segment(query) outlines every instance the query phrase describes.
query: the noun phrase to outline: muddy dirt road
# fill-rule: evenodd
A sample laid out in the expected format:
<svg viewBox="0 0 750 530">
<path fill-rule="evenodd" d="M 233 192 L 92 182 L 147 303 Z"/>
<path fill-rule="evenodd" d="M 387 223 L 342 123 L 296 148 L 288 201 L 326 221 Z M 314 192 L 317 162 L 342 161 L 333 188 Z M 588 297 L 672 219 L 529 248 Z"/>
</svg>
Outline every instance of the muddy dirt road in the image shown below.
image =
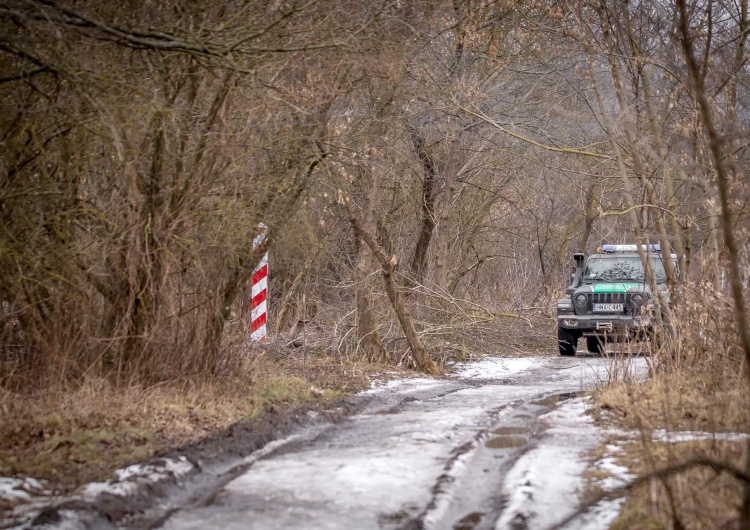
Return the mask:
<svg viewBox="0 0 750 530">
<path fill-rule="evenodd" d="M 276 449 L 253 463 L 248 469 L 198 504 L 175 510 L 161 527 L 168 530 L 217 528 L 230 529 L 444 529 L 545 528 L 571 513 L 578 504 L 585 453 L 597 443 L 594 427 L 585 413 L 586 401 L 575 396 L 610 377 L 613 371 L 645 372 L 645 359 L 613 362 L 597 357 L 551 358 L 496 358 L 463 366 L 457 375 L 447 379 L 416 379 L 391 382 L 370 390 L 372 398 L 364 410 L 338 424 L 305 429 L 276 444 Z M 570 527 L 600 528 L 613 517 L 611 510 Z"/>
</svg>

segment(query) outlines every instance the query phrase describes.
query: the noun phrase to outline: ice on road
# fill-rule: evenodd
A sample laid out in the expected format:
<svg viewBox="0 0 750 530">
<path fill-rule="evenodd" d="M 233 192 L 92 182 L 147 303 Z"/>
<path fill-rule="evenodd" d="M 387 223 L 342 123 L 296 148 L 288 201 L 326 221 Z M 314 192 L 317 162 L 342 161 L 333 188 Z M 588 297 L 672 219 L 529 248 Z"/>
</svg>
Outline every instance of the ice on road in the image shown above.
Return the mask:
<svg viewBox="0 0 750 530">
<path fill-rule="evenodd" d="M 168 529 L 299 529 L 496 528 L 514 528 L 521 519 L 526 529 L 545 528 L 567 516 L 578 506 L 584 455 L 597 441 L 596 430 L 585 413 L 586 401 L 574 398 L 559 404 L 557 396 L 586 390 L 628 370 L 634 376 L 646 372 L 644 359 L 612 362 L 602 358 L 492 358 L 459 366 L 452 378 L 391 381 L 367 391 L 387 397 L 354 416 L 319 433 L 311 442 L 278 451 L 255 462 L 249 470 L 226 485 L 205 505 L 178 510 L 162 527 Z M 580 524 L 605 526 L 617 513 L 617 505 L 611 505 Z"/>
</svg>

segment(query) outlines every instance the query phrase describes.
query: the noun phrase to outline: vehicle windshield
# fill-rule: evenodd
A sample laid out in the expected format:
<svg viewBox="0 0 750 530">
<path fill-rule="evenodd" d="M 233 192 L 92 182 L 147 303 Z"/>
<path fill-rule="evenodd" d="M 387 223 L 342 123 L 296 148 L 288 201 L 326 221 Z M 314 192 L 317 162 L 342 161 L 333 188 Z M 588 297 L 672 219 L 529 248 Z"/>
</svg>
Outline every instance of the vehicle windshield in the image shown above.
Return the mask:
<svg viewBox="0 0 750 530">
<path fill-rule="evenodd" d="M 593 257 L 589 259 L 584 273 L 583 280 L 586 283 L 592 283 L 596 281 L 612 282 L 623 281 L 645 282 L 645 272 L 639 257 L 637 256 L 608 256 L 606 257 Z M 666 280 L 666 275 L 663 264 L 660 257 L 654 256 L 651 260 L 657 283 L 664 283 Z"/>
</svg>

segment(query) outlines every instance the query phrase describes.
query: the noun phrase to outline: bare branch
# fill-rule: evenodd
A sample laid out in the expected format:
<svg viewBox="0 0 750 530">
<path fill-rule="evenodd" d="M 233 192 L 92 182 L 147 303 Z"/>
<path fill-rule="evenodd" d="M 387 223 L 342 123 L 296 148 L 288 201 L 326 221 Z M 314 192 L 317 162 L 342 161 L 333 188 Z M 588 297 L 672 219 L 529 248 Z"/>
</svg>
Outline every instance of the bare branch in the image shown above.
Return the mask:
<svg viewBox="0 0 750 530">
<path fill-rule="evenodd" d="M 528 143 L 540 148 L 550 151 L 555 152 L 578 155 L 609 160 L 615 160 L 611 156 L 575 148 L 560 148 L 543 144 L 522 135 L 513 132 L 502 126 L 474 105 L 474 109 L 462 105 L 457 106 L 468 114 L 480 119 L 489 124 L 498 130 L 510 136 Z"/>
</svg>

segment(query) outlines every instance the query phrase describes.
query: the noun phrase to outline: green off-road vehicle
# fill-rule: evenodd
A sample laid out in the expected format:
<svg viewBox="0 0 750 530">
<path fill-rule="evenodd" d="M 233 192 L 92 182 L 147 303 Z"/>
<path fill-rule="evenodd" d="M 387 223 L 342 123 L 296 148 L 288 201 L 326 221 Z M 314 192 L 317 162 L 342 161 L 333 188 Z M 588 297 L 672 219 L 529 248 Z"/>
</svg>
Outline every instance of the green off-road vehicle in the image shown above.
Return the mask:
<svg viewBox="0 0 750 530">
<path fill-rule="evenodd" d="M 557 300 L 557 321 L 559 353 L 564 356 L 575 356 L 578 340 L 581 336 L 585 337 L 588 351 L 602 354 L 606 342 L 634 338 L 640 339 L 652 334 L 654 330 L 654 299 L 647 283 L 643 266 L 635 245 L 603 245 L 599 252 L 590 256 L 584 266 L 584 253 L 575 253 L 576 270 L 571 279 L 571 284 L 566 290 L 567 297 Z M 668 300 L 666 277 L 659 245 L 651 245 L 643 247 L 653 267 L 656 282 Z M 671 254 L 672 261 L 676 262 L 676 255 Z"/>
</svg>

